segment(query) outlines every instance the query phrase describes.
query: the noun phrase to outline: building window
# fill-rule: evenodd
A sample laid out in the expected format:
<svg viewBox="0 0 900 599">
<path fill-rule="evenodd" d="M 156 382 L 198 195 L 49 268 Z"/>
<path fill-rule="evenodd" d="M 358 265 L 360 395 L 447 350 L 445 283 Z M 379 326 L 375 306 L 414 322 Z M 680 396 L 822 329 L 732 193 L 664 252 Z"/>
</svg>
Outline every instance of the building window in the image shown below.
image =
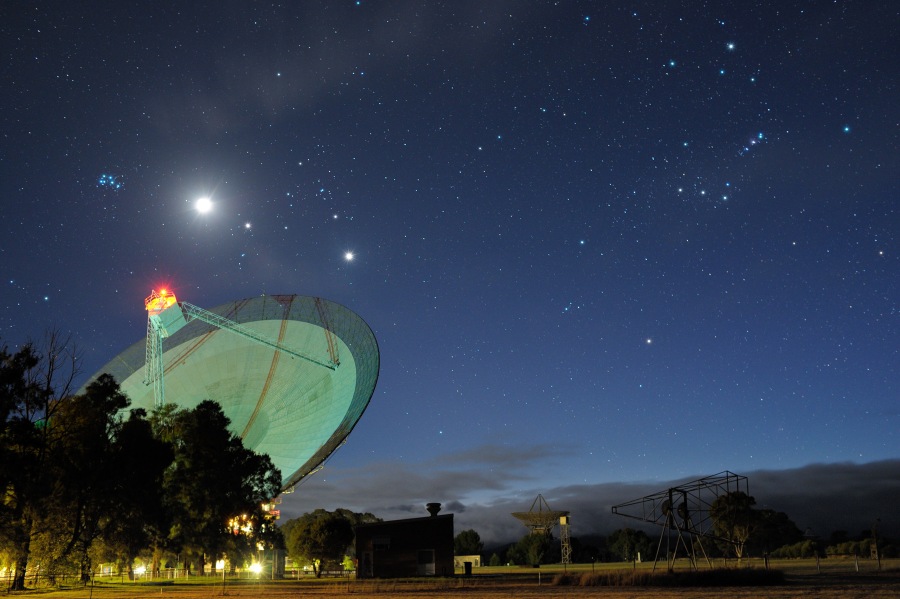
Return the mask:
<svg viewBox="0 0 900 599">
<path fill-rule="evenodd" d="M 390 536 L 375 536 L 372 540 L 373 547 L 374 551 L 386 551 L 390 549 Z"/>
</svg>

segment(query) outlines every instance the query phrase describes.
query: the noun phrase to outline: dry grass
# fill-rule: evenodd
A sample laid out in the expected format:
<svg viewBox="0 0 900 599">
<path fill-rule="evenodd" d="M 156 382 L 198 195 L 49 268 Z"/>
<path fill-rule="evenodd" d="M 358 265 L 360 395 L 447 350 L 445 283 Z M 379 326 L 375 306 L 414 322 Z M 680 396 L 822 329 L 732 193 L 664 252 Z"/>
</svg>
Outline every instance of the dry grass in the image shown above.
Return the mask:
<svg viewBox="0 0 900 599">
<path fill-rule="evenodd" d="M 900 596 L 900 560 L 887 561 L 880 572 L 870 564 L 856 572 L 854 563 L 831 561 L 826 569 L 824 559 L 817 569 L 815 562 L 797 560 L 779 564 L 784 580 L 761 580 L 759 576 L 768 576 L 764 570 L 733 569 L 723 574 L 695 572 L 677 569 L 674 577 L 658 571 L 654 575 L 648 565 L 623 569 L 622 564 L 597 566 L 544 567 L 539 570 L 483 568 L 473 577 L 360 581 L 347 579 L 266 581 L 228 580 L 223 587 L 222 582 L 209 579 L 153 583 L 131 582 L 97 583 L 93 586 L 64 589 L 24 591 L 9 596 L 35 596 L 50 599 L 200 599 L 223 597 L 290 599 L 345 596 L 357 599 L 384 599 L 392 597 L 407 599 L 434 599 L 446 597 L 469 599 L 592 597 L 674 599 L 728 597 L 736 599 L 845 599 L 895 599 Z M 775 585 L 755 586 L 762 582 Z M 677 583 L 689 586 L 668 586 Z"/>
</svg>

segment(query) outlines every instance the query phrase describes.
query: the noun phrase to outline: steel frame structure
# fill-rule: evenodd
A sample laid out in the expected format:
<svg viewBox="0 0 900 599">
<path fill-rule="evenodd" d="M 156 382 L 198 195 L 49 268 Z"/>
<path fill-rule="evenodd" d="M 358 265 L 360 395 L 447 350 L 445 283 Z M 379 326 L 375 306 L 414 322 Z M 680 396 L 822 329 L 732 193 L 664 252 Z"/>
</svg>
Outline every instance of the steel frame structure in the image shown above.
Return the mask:
<svg viewBox="0 0 900 599">
<path fill-rule="evenodd" d="M 320 298 L 316 298 L 316 307 L 323 324 L 329 360 L 322 360 L 286 346 L 278 341 L 257 333 L 249 328 L 222 316 L 186 302 L 177 302 L 174 295 L 164 290 L 158 293 L 154 289 L 145 302 L 148 313 L 145 372 L 144 385 L 153 385 L 156 408 L 165 405 L 165 391 L 163 353 L 163 339 L 192 320 L 196 319 L 292 357 L 298 358 L 331 370 L 336 370 L 340 364 L 335 342 L 326 308 Z"/>
<path fill-rule="evenodd" d="M 561 563 L 565 565 L 572 563 L 572 551 L 570 529 L 570 523 L 569 516 L 562 516 L 559 523 L 560 529 L 561 559 Z"/>
<path fill-rule="evenodd" d="M 658 563 L 664 539 L 668 571 L 672 571 L 681 547 L 694 570 L 697 566 L 697 549 L 701 552 L 711 568 L 711 563 L 703 547 L 702 539 L 719 540 L 731 543 L 732 541 L 715 534 L 710 509 L 716 499 L 731 492 L 742 492 L 749 495 L 748 478 L 728 471 L 681 484 L 659 492 L 611 507 L 612 513 L 662 527 L 654 561 L 654 572 Z M 674 535 L 674 549 L 671 541 Z"/>
</svg>

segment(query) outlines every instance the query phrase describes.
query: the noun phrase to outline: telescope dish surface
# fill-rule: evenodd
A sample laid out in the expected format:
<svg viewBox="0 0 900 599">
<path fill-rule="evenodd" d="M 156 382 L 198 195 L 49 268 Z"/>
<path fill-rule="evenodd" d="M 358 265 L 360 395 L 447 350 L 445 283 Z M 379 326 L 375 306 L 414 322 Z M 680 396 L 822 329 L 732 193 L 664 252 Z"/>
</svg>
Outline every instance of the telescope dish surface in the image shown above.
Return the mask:
<svg viewBox="0 0 900 599">
<path fill-rule="evenodd" d="M 162 353 L 166 402 L 190 410 L 206 399 L 218 402 L 229 419 L 231 432 L 242 438 L 245 447 L 269 456 L 282 473 L 282 490 L 289 489 L 320 466 L 351 432 L 373 396 L 380 368 L 379 350 L 372 330 L 358 315 L 341 305 L 319 298 L 295 295 L 264 296 L 231 302 L 209 310 L 263 337 L 322 362 L 316 363 L 265 345 L 231 331 L 194 319 L 164 340 Z M 130 409 L 141 408 L 151 412 L 156 406 L 153 385 L 144 384 L 147 340 L 143 338 L 110 361 L 91 380 L 103 373 L 111 374 L 131 400 Z M 321 364 L 338 363 L 333 370 Z"/>
</svg>

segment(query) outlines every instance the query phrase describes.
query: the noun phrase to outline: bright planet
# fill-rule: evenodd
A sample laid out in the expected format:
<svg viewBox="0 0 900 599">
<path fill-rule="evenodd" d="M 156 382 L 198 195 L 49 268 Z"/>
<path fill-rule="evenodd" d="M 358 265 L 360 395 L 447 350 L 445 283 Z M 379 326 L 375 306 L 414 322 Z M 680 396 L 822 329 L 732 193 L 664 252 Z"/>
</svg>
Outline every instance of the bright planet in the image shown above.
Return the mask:
<svg viewBox="0 0 900 599">
<path fill-rule="evenodd" d="M 208 197 L 202 197 L 197 200 L 195 207 L 199 214 L 205 214 L 211 212 L 213 205 L 212 200 Z"/>
</svg>

